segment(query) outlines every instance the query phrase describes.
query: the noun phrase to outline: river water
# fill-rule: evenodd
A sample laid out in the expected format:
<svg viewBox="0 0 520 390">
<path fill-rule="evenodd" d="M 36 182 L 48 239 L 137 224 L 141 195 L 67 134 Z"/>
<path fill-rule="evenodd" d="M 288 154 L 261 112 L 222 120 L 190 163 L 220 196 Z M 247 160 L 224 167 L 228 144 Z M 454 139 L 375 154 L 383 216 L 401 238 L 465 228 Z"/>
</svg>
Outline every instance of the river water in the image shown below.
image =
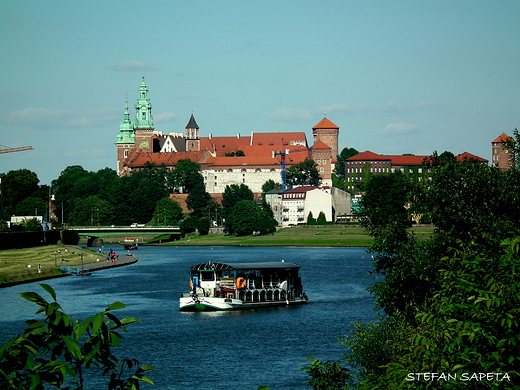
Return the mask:
<svg viewBox="0 0 520 390">
<path fill-rule="evenodd" d="M 324 361 L 341 359 L 345 349 L 338 344 L 337 338 L 347 334 L 356 320 L 367 321 L 376 319 L 372 297 L 365 289 L 375 280 L 371 274 L 371 259 L 364 248 L 238 247 L 145 247 L 134 253 L 140 262 L 128 266 L 95 272 L 89 277 L 67 277 L 45 281 L 57 291 L 57 299 L 65 311 L 79 320 L 103 310 L 108 302 L 122 301 L 128 308 L 113 313 L 120 317 L 137 317 L 142 321 L 130 325 L 120 347 L 114 350 L 117 357 L 137 358 L 142 363 L 157 367 L 148 373 L 156 385 L 142 387 L 160 390 L 255 390 L 260 386 L 269 386 L 271 390 L 310 389 L 303 384 L 309 377 L 300 369 L 309 362 L 304 359 L 310 355 Z M 201 262 L 282 261 L 300 264 L 304 289 L 309 298 L 308 305 L 288 308 L 275 308 L 230 312 L 206 313 L 187 313 L 178 311 L 178 297 L 189 289 L 187 267 Z M 50 299 L 46 292 L 35 283 L 0 289 L 0 344 L 24 329 L 24 321 L 35 317 L 36 306 L 19 297 L 18 292 L 35 291 Z"/>
</svg>

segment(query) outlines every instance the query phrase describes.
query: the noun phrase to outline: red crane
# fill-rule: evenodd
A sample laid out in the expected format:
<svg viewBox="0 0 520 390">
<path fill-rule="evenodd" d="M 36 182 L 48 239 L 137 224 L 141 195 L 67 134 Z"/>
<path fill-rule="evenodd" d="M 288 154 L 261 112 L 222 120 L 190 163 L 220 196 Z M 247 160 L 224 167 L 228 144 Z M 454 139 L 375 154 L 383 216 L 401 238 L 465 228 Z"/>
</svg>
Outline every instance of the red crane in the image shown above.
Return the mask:
<svg viewBox="0 0 520 390">
<path fill-rule="evenodd" d="M 27 150 L 33 150 L 34 148 L 30 146 L 20 147 L 16 148 L 12 148 L 2 145 L 0 145 L 0 154 L 3 153 L 15 152 Z"/>
</svg>

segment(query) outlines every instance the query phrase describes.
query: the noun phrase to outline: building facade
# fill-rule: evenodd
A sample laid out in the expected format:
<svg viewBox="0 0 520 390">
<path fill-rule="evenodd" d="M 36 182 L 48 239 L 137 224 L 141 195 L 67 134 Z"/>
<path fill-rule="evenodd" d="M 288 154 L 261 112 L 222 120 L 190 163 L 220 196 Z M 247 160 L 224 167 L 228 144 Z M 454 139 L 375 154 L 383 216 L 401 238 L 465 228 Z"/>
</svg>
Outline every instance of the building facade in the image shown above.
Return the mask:
<svg viewBox="0 0 520 390">
<path fill-rule="evenodd" d="M 163 165 L 173 170 L 180 159 L 189 159 L 200 164 L 207 191 L 211 193 L 222 193 L 228 184 L 247 184 L 254 193 L 260 193 L 262 185 L 269 180 L 281 182 L 283 159 L 286 169 L 311 157 L 317 164 L 323 186 L 331 186 L 333 166 L 337 157 L 339 128 L 328 119 L 324 118 L 312 128 L 314 144 L 309 146 L 305 132 L 252 133 L 246 136 L 239 134 L 229 137 L 201 136 L 199 127 L 192 113 L 184 132 L 173 132 L 168 134 L 156 130 L 153 123 L 152 106 L 143 76 L 135 106 L 136 114 L 133 123 L 126 104 L 116 143 L 117 151 L 117 175 L 123 175 L 152 163 L 158 166 Z"/>
<path fill-rule="evenodd" d="M 369 151 L 365 151 L 355 156 L 349 158 L 345 160 L 345 179 L 347 183 L 359 183 L 364 181 L 368 176 L 399 171 L 409 176 L 413 180 L 419 182 L 428 176 L 428 170 L 422 163 L 431 156 L 401 155 L 380 155 Z M 466 152 L 455 156 L 457 161 L 468 160 L 475 160 L 482 163 L 488 163 L 488 160 L 482 158 Z"/>
<path fill-rule="evenodd" d="M 306 223 L 310 213 L 312 213 L 313 218 L 317 219 L 321 212 L 325 215 L 326 221 L 331 222 L 335 222 L 338 216 L 347 215 L 351 213 L 351 201 L 350 194 L 335 187 L 326 187 L 300 186 L 283 192 L 279 190 L 268 191 L 265 196 L 266 201 L 270 206 L 273 212 L 274 217 L 280 226 L 284 227 L 293 226 Z"/>
</svg>

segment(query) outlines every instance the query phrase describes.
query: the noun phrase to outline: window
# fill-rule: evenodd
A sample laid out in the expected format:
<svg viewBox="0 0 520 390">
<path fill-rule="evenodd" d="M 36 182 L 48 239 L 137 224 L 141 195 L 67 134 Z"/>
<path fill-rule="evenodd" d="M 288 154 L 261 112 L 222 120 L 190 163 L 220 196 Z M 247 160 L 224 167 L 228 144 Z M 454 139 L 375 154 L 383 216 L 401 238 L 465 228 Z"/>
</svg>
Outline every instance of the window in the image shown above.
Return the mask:
<svg viewBox="0 0 520 390">
<path fill-rule="evenodd" d="M 146 118 L 146 112 L 142 112 L 142 120 L 145 120 Z"/>
</svg>

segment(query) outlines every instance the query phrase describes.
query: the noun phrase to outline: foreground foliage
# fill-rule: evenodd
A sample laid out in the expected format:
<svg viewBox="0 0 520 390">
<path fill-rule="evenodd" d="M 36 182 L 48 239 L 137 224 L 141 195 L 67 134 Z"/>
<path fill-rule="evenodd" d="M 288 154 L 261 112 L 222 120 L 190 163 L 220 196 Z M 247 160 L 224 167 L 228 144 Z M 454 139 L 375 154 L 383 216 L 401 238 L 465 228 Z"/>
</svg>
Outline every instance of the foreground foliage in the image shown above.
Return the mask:
<svg viewBox="0 0 520 390">
<path fill-rule="evenodd" d="M 49 302 L 35 292 L 27 292 L 20 294 L 23 298 L 40 306 L 36 314 L 44 313 L 44 320 L 26 320 L 27 327 L 24 334 L 13 338 L 0 348 L 0 388 L 5 389 L 43 390 L 50 387 L 67 390 L 81 390 L 92 387 L 85 384 L 87 372 L 95 371 L 97 381 L 100 375 L 106 378 L 104 387 L 110 390 L 136 390 L 140 388 L 140 382 L 154 384 L 144 373 L 155 367 L 147 366 L 138 367 L 138 361 L 131 359 L 118 359 L 111 350 L 118 346 L 121 338 L 120 331 L 126 331 L 126 326 L 139 320 L 135 318 L 119 319 L 110 312 L 126 307 L 120 302 L 114 303 L 101 312 L 80 322 L 63 312 L 56 300 L 55 291 L 47 284 L 39 285 L 52 296 L 53 301 Z M 133 373 L 126 372 L 135 369 Z"/>
<path fill-rule="evenodd" d="M 520 363 L 517 351 L 520 340 L 520 283 L 517 274 L 520 263 L 520 172 L 513 169 L 505 172 L 471 160 L 457 161 L 446 153 L 427 162 L 431 172 L 430 179 L 418 185 L 408 185 L 398 173 L 372 177 L 362 202 L 361 221 L 374 239 L 371 249 L 374 260 L 374 272 L 383 277 L 371 287 L 378 309 L 384 310 L 385 316 L 373 324 L 357 324 L 352 333 L 340 341 L 347 349 L 347 362 L 358 371 L 359 380 L 353 387 L 365 389 L 386 389 L 409 388 L 434 389 L 483 388 L 520 389 Z M 435 229 L 430 239 L 419 241 L 407 229 L 411 215 L 435 223 Z"/>
</svg>

